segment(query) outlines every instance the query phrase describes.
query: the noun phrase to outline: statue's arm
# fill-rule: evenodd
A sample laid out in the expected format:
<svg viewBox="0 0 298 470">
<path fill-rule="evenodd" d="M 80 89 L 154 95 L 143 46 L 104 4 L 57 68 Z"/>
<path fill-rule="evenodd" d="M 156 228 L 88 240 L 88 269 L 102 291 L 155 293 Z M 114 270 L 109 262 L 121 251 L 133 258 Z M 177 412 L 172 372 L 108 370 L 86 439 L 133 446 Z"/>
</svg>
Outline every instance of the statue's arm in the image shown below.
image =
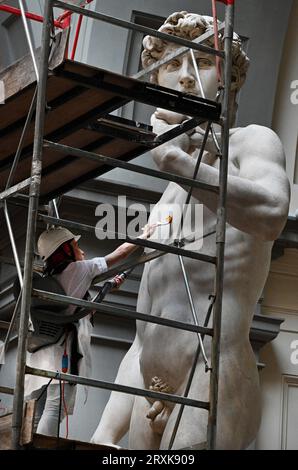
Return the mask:
<svg viewBox="0 0 298 470">
<path fill-rule="evenodd" d="M 234 145 L 237 155 L 234 161 L 238 168 L 238 176 L 228 175 L 227 202 L 227 220 L 229 224 L 240 230 L 265 240 L 273 240 L 277 238 L 284 226 L 288 214 L 289 196 L 289 184 L 285 170 L 285 159 L 282 145 L 276 134 L 269 129 L 261 126 L 253 125 L 238 131 L 233 137 Z M 186 147 L 169 142 L 153 151 L 153 157 L 160 169 L 187 177 L 192 178 L 195 166 L 195 160 L 185 151 Z M 195 188 L 192 195 L 216 214 L 218 198 L 216 193 Z M 219 185 L 219 170 L 202 162 L 197 179 L 212 185 Z M 165 130 L 167 124 L 163 121 L 155 124 L 158 133 Z"/>
</svg>

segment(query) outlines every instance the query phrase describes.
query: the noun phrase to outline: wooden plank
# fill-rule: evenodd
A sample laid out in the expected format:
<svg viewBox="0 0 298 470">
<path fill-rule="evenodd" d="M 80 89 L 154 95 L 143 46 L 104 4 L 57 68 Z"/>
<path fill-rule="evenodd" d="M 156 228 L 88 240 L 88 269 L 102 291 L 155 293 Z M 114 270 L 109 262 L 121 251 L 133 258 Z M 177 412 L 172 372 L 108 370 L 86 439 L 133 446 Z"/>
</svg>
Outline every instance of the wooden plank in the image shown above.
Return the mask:
<svg viewBox="0 0 298 470">
<path fill-rule="evenodd" d="M 97 162 L 80 158 L 65 155 L 62 161 L 66 162 L 64 168 L 59 167 L 43 178 L 41 188 L 41 198 L 54 191 L 62 187 L 61 183 L 63 180 L 63 186 L 73 182 L 73 186 L 76 186 L 75 181 L 79 178 L 83 180 L 90 180 L 89 173 L 94 171 L 94 177 L 104 172 L 112 169 L 112 166 L 106 169 L 106 165 L 103 165 L 102 162 Z M 140 148 L 139 144 L 127 141 L 122 141 L 118 139 L 115 139 L 110 142 L 101 146 L 98 146 L 94 151 L 107 156 L 112 156 L 121 159 L 122 155 L 132 151 L 135 149 Z"/>
<path fill-rule="evenodd" d="M 0 73 L 0 80 L 4 82 L 5 96 L 5 100 L 6 102 L 9 98 L 23 90 L 35 82 L 36 82 L 36 77 L 35 72 L 30 54 L 28 54 L 10 66 Z M 66 29 L 57 34 L 53 43 L 52 50 L 50 56 L 49 68 L 52 70 L 62 63 L 64 59 L 65 50 L 70 30 Z M 35 52 L 37 61 L 38 63 L 40 56 L 41 48 L 39 48 Z"/>
<path fill-rule="evenodd" d="M 0 417 L 0 450 L 8 450 L 12 448 L 12 414 L 10 414 Z"/>
<path fill-rule="evenodd" d="M 54 177 L 55 187 L 59 186 L 64 177 L 62 174 L 65 166 L 65 182 L 68 182 L 97 168 L 99 169 L 103 166 L 101 162 L 98 163 L 64 155 L 45 149 L 43 156 L 43 170 L 42 193 L 48 192 L 53 189 L 50 182 L 51 188 L 46 189 L 49 183 L 48 176 L 51 180 L 54 171 L 56 173 Z M 140 147 L 139 143 L 131 141 L 126 141 L 119 139 L 108 138 L 103 134 L 86 129 L 82 129 L 70 135 L 61 140 L 60 143 L 84 149 L 88 147 L 91 150 L 107 156 L 112 156 L 116 158 L 121 158 L 121 156 Z M 18 165 L 18 170 L 14 179 L 15 184 L 26 179 L 30 175 L 31 165 L 31 157 L 21 159 Z M 0 190 L 4 188 L 11 167 L 3 168 L 0 173 Z M 53 169 L 57 164 L 57 170 Z M 56 177 L 59 171 L 59 178 Z M 51 172 L 46 170 L 51 168 Z M 61 165 L 58 164 L 61 160 Z"/>
<path fill-rule="evenodd" d="M 15 394 L 14 393 L 14 388 L 2 386 L 0 386 L 0 393 L 11 395 Z M 4 328 L 8 330 L 10 323 L 8 322 L 0 321 L 0 328 Z"/>
<path fill-rule="evenodd" d="M 30 400 L 27 402 L 25 402 L 24 411 L 24 416 L 21 437 L 21 445 L 27 445 L 31 443 L 33 439 L 34 418 L 36 406 L 36 400 Z M 8 450 L 12 449 L 12 413 L 8 414 L 0 417 L 0 450 Z"/>
<path fill-rule="evenodd" d="M 98 106 L 100 106 L 111 98 L 112 94 L 108 92 L 101 93 L 97 90 L 90 90 L 84 89 L 80 95 L 56 106 L 52 105 L 50 96 L 49 95 L 52 90 L 55 90 L 56 96 L 59 89 L 59 95 L 54 97 L 53 104 L 56 99 L 63 98 L 63 88 L 60 94 L 61 80 L 60 78 L 49 77 L 48 83 L 47 100 L 50 110 L 46 115 L 45 128 L 45 135 L 48 140 L 52 140 L 51 134 L 56 133 L 58 137 L 54 137 L 55 141 L 59 139 L 59 129 L 69 125 L 68 134 L 72 134 L 74 130 L 71 124 L 76 119 L 80 121 L 81 116 Z M 1 146 L 0 151 L 1 167 L 6 166 L 10 166 L 11 159 L 14 154 L 23 127 L 16 128 L 10 124 L 10 132 L 1 137 Z M 15 111 L 3 108 L 2 114 L 7 113 L 7 119 L 11 124 L 14 119 L 22 118 L 28 111 L 28 107 L 15 108 Z M 34 121 L 30 126 L 26 137 L 24 141 L 24 155 L 28 154 L 28 148 L 33 145 L 34 131 Z M 71 82 L 67 82 L 69 91 L 73 85 Z M 19 97 L 14 101 L 18 104 L 20 97 Z M 3 122 L 1 118 L 1 127 Z M 6 130 L 4 127 L 3 134 Z"/>
<path fill-rule="evenodd" d="M 93 444 L 86 442 L 79 441 L 70 439 L 61 438 L 57 439 L 56 437 L 42 435 L 40 434 L 34 434 L 32 446 L 30 448 L 36 449 L 69 450 L 99 450 L 114 451 L 119 449 L 118 446 L 99 444 Z"/>
<path fill-rule="evenodd" d="M 16 131 L 19 133 L 23 129 L 31 102 L 36 84 L 34 83 L 16 95 L 11 97 L 4 105 L 0 107 L 0 113 L 1 121 L 0 134 L 2 140 L 4 136 Z M 59 79 L 55 77 L 55 83 L 51 87 L 51 79 L 48 80 L 47 89 L 47 101 L 53 101 L 59 98 L 65 94 L 76 89 L 76 87 L 66 79 L 61 78 Z"/>
<path fill-rule="evenodd" d="M 142 134 L 146 141 L 150 135 L 151 140 L 155 134 L 139 129 L 135 129 L 127 124 L 113 122 L 110 126 L 107 120 L 103 119 L 92 127 L 86 128 L 88 124 L 93 122 L 106 112 L 119 106 L 128 100 L 118 96 L 118 88 L 111 90 L 107 90 L 74 85 L 71 79 L 63 78 L 63 71 L 75 73 L 78 78 L 82 77 L 93 78 L 95 84 L 103 78 L 108 85 L 117 85 L 125 96 L 125 90 L 133 89 L 137 96 L 142 92 L 144 84 L 127 77 L 80 63 L 64 60 L 64 42 L 62 47 L 59 43 L 55 45 L 51 59 L 52 73 L 49 77 L 47 92 L 47 102 L 49 109 L 46 114 L 45 131 L 45 138 L 53 141 L 126 161 L 145 152 L 147 144 L 138 142 Z M 0 192 L 4 188 L 21 130 L 20 126 L 26 113 L 24 96 L 28 98 L 28 92 L 32 93 L 33 74 L 34 70 L 30 58 L 27 57 L 3 72 L 7 80 L 15 76 L 16 82 L 11 82 L 8 91 L 11 95 L 8 103 L 0 111 L 0 120 L 4 119 L 7 125 L 0 129 L 1 144 L 0 153 Z M 66 192 L 78 184 L 95 177 L 111 169 L 99 162 L 60 154 L 48 149 L 43 154 L 43 174 L 41 192 L 41 197 L 45 200 Z M 14 184 L 26 179 L 30 176 L 33 139 L 33 122 L 25 139 L 25 145 L 20 159 L 15 177 Z M 124 140 L 129 132 L 129 140 Z"/>
<path fill-rule="evenodd" d="M 36 407 L 36 400 L 30 400 L 25 403 L 24 421 L 23 419 L 23 421 L 21 437 L 21 445 L 25 445 L 30 444 L 33 440 L 34 423 L 34 419 Z"/>
<path fill-rule="evenodd" d="M 122 130 L 123 138 L 107 137 L 107 133 L 102 133 L 98 130 L 84 129 L 80 129 L 60 140 L 60 143 L 97 152 L 104 155 L 117 158 L 121 158 L 132 152 L 139 150 L 138 154 L 141 153 L 141 146 L 134 137 L 134 132 L 137 137 L 139 131 L 137 127 L 129 125 L 124 122 L 114 122 L 104 119 L 104 123 L 116 136 L 118 133 L 117 129 Z M 95 170 L 101 173 L 102 162 L 91 162 L 73 157 L 61 156 L 58 152 L 54 152 L 46 149 L 43 156 L 43 169 L 42 196 L 59 188 L 59 183 L 63 180 L 66 185 L 72 181 Z M 21 158 L 18 167 L 18 171 L 14 179 L 14 183 L 25 180 L 30 173 L 31 165 L 31 154 L 26 158 Z M 2 166 L 0 176 L 0 188 L 4 187 L 10 170 L 10 165 L 2 161 Z M 47 115 L 53 126 L 59 125 L 62 113 L 57 114 L 51 112 Z M 84 107 L 79 105 L 79 101 L 76 101 L 77 105 L 73 104 L 72 108 L 73 112 L 71 118 L 75 115 L 79 116 L 81 112 L 86 110 Z M 141 128 L 141 135 L 152 140 L 155 135 L 151 132 Z M 11 150 L 11 146 L 16 142 L 11 142 L 13 135 L 9 135 L 9 140 L 7 149 Z M 129 133 L 132 140 L 123 140 L 124 136 Z M 2 149 L 5 154 L 5 137 L 2 141 Z M 94 103 L 94 95 L 92 100 L 87 102 L 89 106 Z M 69 112 L 65 115 L 70 115 L 69 103 L 68 104 Z M 86 94 L 90 94 L 87 89 Z M 53 78 L 49 80 L 51 82 Z"/>
<path fill-rule="evenodd" d="M 0 320 L 0 329 L 8 330 L 9 328 L 10 322 Z M 1 258 L 0 257 L 0 262 L 3 262 Z M 0 391 L 1 393 L 1 389 Z"/>
</svg>

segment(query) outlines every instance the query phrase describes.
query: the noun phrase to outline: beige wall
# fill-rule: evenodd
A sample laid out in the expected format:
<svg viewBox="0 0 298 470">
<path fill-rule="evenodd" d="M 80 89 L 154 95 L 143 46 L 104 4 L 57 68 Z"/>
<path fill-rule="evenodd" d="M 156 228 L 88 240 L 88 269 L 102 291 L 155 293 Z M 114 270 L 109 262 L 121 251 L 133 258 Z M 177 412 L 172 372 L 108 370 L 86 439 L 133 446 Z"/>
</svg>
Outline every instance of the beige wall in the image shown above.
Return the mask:
<svg viewBox="0 0 298 470">
<path fill-rule="evenodd" d="M 284 145 L 287 159 L 287 172 L 291 183 L 292 191 L 290 210 L 290 214 L 294 215 L 298 207 L 298 162 L 297 147 L 298 125 L 298 105 L 297 101 L 298 77 L 298 56 L 297 52 L 298 38 L 298 2 L 294 0 L 290 17 L 288 30 L 284 45 L 283 59 L 281 64 L 274 113 L 273 127 L 280 137 Z M 297 87 L 296 90 L 290 86 Z"/>
<path fill-rule="evenodd" d="M 293 355 L 298 337 L 298 249 L 287 249 L 282 257 L 272 262 L 269 276 L 264 293 L 263 313 L 273 315 L 284 319 L 279 336 L 261 351 L 259 359 L 267 365 L 261 373 L 261 381 L 263 404 L 263 413 L 261 426 L 256 443 L 256 449 L 298 449 L 298 366 L 293 359 Z M 284 145 L 287 161 L 287 171 L 292 191 L 290 211 L 293 216 L 298 208 L 298 165 L 297 158 L 298 111 L 297 94 L 293 88 L 298 82 L 298 57 L 297 53 L 298 35 L 298 2 L 294 0 L 290 17 L 287 35 L 284 44 L 283 59 L 281 64 L 273 118 L 273 127 L 280 137 Z"/>
<path fill-rule="evenodd" d="M 284 256 L 272 262 L 270 273 L 265 289 L 263 307 L 263 313 L 279 317 L 284 319 L 280 333 L 274 341 L 260 351 L 260 361 L 267 365 L 260 375 L 261 381 L 263 405 L 262 422 L 256 443 L 256 449 L 298 449 L 298 436 L 297 432 L 298 426 L 298 365 L 291 358 L 294 352 L 293 342 L 298 340 L 298 249 L 286 249 Z"/>
</svg>

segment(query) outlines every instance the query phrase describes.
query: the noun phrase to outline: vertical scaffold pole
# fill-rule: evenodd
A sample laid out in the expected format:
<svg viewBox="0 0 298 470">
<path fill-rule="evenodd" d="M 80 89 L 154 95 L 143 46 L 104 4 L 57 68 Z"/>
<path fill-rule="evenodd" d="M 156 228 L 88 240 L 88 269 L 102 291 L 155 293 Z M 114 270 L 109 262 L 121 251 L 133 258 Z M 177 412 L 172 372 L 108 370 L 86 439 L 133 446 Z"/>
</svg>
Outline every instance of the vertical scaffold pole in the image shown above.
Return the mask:
<svg viewBox="0 0 298 470">
<path fill-rule="evenodd" d="M 46 93 L 48 69 L 48 62 L 50 47 L 52 0 L 45 0 L 44 19 L 42 35 L 41 55 L 39 67 L 40 80 L 38 86 L 35 126 L 34 146 L 33 153 L 31 171 L 31 184 L 30 189 L 26 241 L 24 271 L 24 284 L 21 307 L 19 334 L 16 369 L 16 380 L 13 404 L 12 435 L 12 444 L 14 449 L 20 448 L 20 442 L 23 412 L 24 394 L 24 385 L 26 361 L 27 337 L 31 301 L 32 281 L 32 273 L 34 253 L 36 224 L 39 200 L 42 164 L 43 138 L 45 118 L 46 98 Z"/>
<path fill-rule="evenodd" d="M 217 259 L 215 285 L 216 299 L 214 307 L 213 322 L 213 326 L 214 332 L 212 340 L 211 365 L 212 371 L 210 378 L 210 407 L 208 423 L 207 440 L 207 449 L 216 449 L 216 441 L 218 402 L 219 368 L 222 307 L 224 272 L 225 226 L 226 228 L 226 204 L 227 184 L 228 164 L 229 144 L 230 114 L 229 110 L 230 104 L 231 71 L 232 67 L 232 46 L 234 23 L 234 0 L 230 0 L 227 2 L 225 17 L 225 34 L 224 41 L 225 55 L 224 78 L 224 90 L 222 120 L 222 133 L 221 154 L 219 184 L 219 200 L 217 212 L 217 226 L 216 241 Z"/>
</svg>

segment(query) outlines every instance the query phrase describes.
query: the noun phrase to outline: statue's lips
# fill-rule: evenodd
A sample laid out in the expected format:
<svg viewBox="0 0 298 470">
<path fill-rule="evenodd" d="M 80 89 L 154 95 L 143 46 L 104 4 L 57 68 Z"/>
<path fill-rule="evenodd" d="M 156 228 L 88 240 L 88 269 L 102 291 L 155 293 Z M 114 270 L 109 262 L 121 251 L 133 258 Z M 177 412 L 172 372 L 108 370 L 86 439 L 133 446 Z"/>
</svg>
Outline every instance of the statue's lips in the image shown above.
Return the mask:
<svg viewBox="0 0 298 470">
<path fill-rule="evenodd" d="M 188 94 L 199 97 L 201 97 L 201 93 L 197 90 L 188 88 L 181 88 L 179 87 L 177 91 Z"/>
</svg>

